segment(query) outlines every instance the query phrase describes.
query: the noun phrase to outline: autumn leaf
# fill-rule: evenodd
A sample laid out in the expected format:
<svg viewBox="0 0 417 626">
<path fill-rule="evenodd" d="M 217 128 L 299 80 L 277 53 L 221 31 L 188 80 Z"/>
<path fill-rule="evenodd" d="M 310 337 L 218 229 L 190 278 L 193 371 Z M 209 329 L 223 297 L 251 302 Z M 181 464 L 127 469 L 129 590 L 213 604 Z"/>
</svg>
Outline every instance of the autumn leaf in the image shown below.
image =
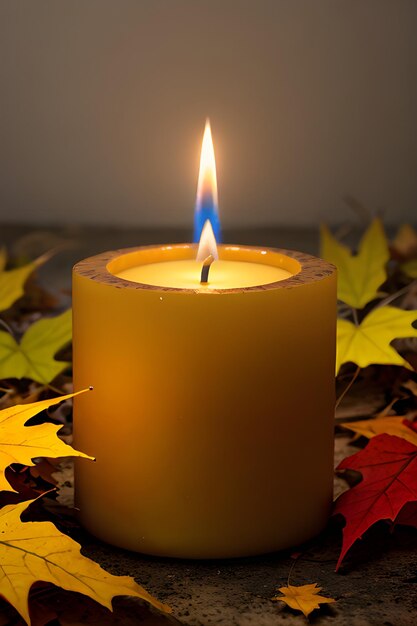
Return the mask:
<svg viewBox="0 0 417 626">
<path fill-rule="evenodd" d="M 126 576 L 114 576 L 108 573 L 97 564 L 80 554 L 80 545 L 67 536 L 58 531 L 51 522 L 21 522 L 20 516 L 33 500 L 3 507 L 0 511 L 0 530 L 1 534 L 0 549 L 0 593 L 9 603 L 13 605 L 23 618 L 30 624 L 28 605 L 29 592 L 33 584 L 39 581 L 51 583 L 64 589 L 86 595 L 112 611 L 111 601 L 116 596 L 132 596 L 145 600 L 160 610 L 169 612 L 169 608 L 155 599 L 131 578 Z"/>
<path fill-rule="evenodd" d="M 345 518 L 346 523 L 343 529 L 343 541 L 342 548 L 335 570 L 339 568 L 346 554 L 351 547 L 372 525 L 381 520 L 389 520 L 394 521 L 404 506 L 408 503 L 417 500 L 417 446 L 402 438 L 387 434 L 381 434 L 371 439 L 365 449 L 343 460 L 336 470 L 353 470 L 362 473 L 362 482 L 340 495 L 335 504 L 333 515 L 340 514 Z"/>
<path fill-rule="evenodd" d="M 390 344 L 394 339 L 399 338 L 417 337 L 417 329 L 411 325 L 417 320 L 417 311 L 405 311 L 395 307 L 383 306 L 374 309 L 365 317 L 359 325 L 344 319 L 339 319 L 337 326 L 337 353 L 336 374 L 345 362 L 352 362 L 363 368 L 371 364 L 387 364 L 403 366 L 412 369 L 408 363 Z"/>
<path fill-rule="evenodd" d="M 417 438 L 417 417 L 412 418 L 414 419 L 405 419 L 403 420 L 403 424 L 415 434 Z"/>
<path fill-rule="evenodd" d="M 338 299 L 356 309 L 361 309 L 380 295 L 378 290 L 385 281 L 387 276 L 385 267 L 389 259 L 389 248 L 380 219 L 374 219 L 365 233 L 360 243 L 357 255 L 352 254 L 351 250 L 335 238 L 326 226 L 321 227 L 321 256 L 336 266 L 338 270 Z"/>
<path fill-rule="evenodd" d="M 417 528 L 417 502 L 408 502 L 401 510 L 395 520 L 395 525 L 404 525 L 411 526 Z"/>
<path fill-rule="evenodd" d="M 0 379 L 15 378 L 29 378 L 40 383 L 48 383 L 67 367 L 68 363 L 56 361 L 53 355 L 71 340 L 72 330 L 72 315 L 70 309 L 53 318 L 44 318 L 37 321 L 30 326 L 23 336 L 20 342 L 16 341 L 12 335 L 4 331 L 0 331 L 0 349 L 1 353 L 0 364 Z"/>
<path fill-rule="evenodd" d="M 400 257 L 404 259 L 411 258 L 417 255 L 417 233 L 415 229 L 409 224 L 404 224 L 399 227 L 397 234 L 392 242 L 392 247 L 395 252 L 397 252 Z"/>
<path fill-rule="evenodd" d="M 27 279 L 31 273 L 35 270 L 39 263 L 35 262 L 30 263 L 18 268 L 6 271 L 5 269 L 7 258 L 4 247 L 0 251 L 0 311 L 4 311 L 11 307 L 24 293 L 24 286 Z"/>
<path fill-rule="evenodd" d="M 17 463 L 29 466 L 35 465 L 33 459 L 39 457 L 55 458 L 69 456 L 74 456 L 93 459 L 87 455 L 77 451 L 57 437 L 57 433 L 62 426 L 49 423 L 31 426 L 25 426 L 26 422 L 39 412 L 81 393 L 86 390 L 77 393 L 32 403 L 13 406 L 0 411 L 0 490 L 14 491 L 5 475 L 5 469 L 13 463 Z"/>
<path fill-rule="evenodd" d="M 358 436 L 363 436 L 369 439 L 383 433 L 403 438 L 417 446 L 417 433 L 406 424 L 407 420 L 402 416 L 389 416 L 385 417 L 379 417 L 370 419 L 351 422 L 344 422 L 339 425 L 352 431 Z"/>
<path fill-rule="evenodd" d="M 282 587 L 277 590 L 284 595 L 271 598 L 274 600 L 283 602 L 293 609 L 302 612 L 306 618 L 314 610 L 320 608 L 320 604 L 329 603 L 335 603 L 334 599 L 319 595 L 321 588 L 316 584 L 311 584 L 299 586 L 288 585 L 288 587 Z"/>
<path fill-rule="evenodd" d="M 417 277 L 417 259 L 413 259 L 413 260 L 408 261 L 401 266 L 401 268 L 404 272 L 406 274 L 412 278 L 416 279 Z"/>
<path fill-rule="evenodd" d="M 395 525 L 404 525 L 411 526 L 417 528 L 417 501 L 411 501 L 406 504 L 401 510 L 397 516 L 394 522 Z M 410 421 L 412 420 L 404 419 L 403 421 L 403 425 L 407 430 L 412 432 L 413 437 L 415 445 L 417 445 L 417 425 L 416 420 Z M 410 385 L 403 384 L 404 388 L 405 387 L 411 388 L 415 392 L 414 386 L 417 384 L 413 381 L 408 381 Z"/>
</svg>

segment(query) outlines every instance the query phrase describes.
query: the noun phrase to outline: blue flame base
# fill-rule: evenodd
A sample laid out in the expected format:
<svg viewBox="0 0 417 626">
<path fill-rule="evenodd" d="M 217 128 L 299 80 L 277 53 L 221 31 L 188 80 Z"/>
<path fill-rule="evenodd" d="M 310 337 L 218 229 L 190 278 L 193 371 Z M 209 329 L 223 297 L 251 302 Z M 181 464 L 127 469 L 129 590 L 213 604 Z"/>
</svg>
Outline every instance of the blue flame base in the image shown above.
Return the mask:
<svg viewBox="0 0 417 626">
<path fill-rule="evenodd" d="M 194 232 L 193 239 L 194 243 L 199 243 L 201 237 L 201 233 L 206 222 L 208 219 L 211 223 L 211 225 L 217 242 L 221 242 L 221 228 L 220 223 L 219 216 L 217 212 L 213 206 L 206 207 L 202 206 L 201 208 L 196 208 L 194 218 Z"/>
</svg>

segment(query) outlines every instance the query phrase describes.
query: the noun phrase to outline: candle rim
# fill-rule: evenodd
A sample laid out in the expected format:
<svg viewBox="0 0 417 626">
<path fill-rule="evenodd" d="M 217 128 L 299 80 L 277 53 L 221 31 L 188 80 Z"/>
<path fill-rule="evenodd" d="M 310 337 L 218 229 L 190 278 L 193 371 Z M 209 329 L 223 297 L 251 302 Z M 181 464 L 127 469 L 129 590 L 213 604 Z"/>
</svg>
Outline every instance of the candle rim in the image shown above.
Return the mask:
<svg viewBox="0 0 417 626">
<path fill-rule="evenodd" d="M 301 270 L 288 278 L 276 282 L 246 287 L 240 287 L 202 291 L 198 288 L 193 289 L 153 285 L 131 281 L 121 278 L 110 271 L 109 265 L 119 257 L 137 252 L 155 249 L 175 250 L 188 249 L 196 250 L 196 244 L 188 244 L 180 244 L 148 245 L 107 251 L 87 258 L 74 265 L 73 272 L 96 282 L 119 288 L 142 289 L 150 291 L 182 293 L 187 294 L 205 293 L 212 294 L 226 294 L 268 291 L 274 289 L 289 289 L 320 281 L 330 276 L 336 272 L 336 267 L 330 263 L 318 257 L 298 251 L 269 247 L 249 246 L 233 244 L 223 244 L 219 246 L 219 250 L 235 250 L 259 253 L 266 252 L 282 255 L 298 262 Z"/>
</svg>

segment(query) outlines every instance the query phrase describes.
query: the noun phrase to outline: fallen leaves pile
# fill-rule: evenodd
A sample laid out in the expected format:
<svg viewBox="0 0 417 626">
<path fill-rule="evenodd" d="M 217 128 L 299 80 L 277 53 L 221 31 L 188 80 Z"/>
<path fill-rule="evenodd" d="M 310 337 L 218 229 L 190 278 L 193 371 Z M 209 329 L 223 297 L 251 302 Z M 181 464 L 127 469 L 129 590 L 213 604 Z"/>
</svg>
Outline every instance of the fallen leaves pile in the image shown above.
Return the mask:
<svg viewBox="0 0 417 626">
<path fill-rule="evenodd" d="M 352 545 L 375 524 L 383 520 L 394 528 L 398 523 L 417 527 L 417 314 L 417 233 L 408 225 L 402 226 L 393 241 L 388 243 L 381 220 L 373 219 L 365 230 L 356 253 L 324 226 L 321 232 L 322 256 L 337 266 L 339 277 L 338 287 L 339 313 L 337 336 L 337 383 L 339 395 L 336 423 L 337 433 L 350 431 L 357 451 L 338 465 L 337 471 L 350 485 L 335 502 L 334 517 L 344 522 L 342 547 L 336 569 L 340 567 Z M 128 595 L 142 599 L 162 611 L 170 610 L 151 596 L 131 578 L 112 576 L 91 560 L 80 554 L 80 546 L 49 521 L 30 521 L 32 511 L 53 487 L 54 459 L 72 456 L 84 457 L 86 463 L 93 460 L 63 441 L 62 435 L 69 435 L 66 413 L 71 411 L 71 354 L 68 348 L 71 338 L 71 311 L 59 309 L 59 303 L 43 293 L 32 277 L 44 259 L 16 266 L 0 250 L 0 593 L 29 624 L 31 588 L 40 581 L 83 594 L 111 609 L 113 596 Z M 322 593 L 317 584 L 293 585 L 288 583 L 274 599 L 307 616 L 322 605 L 336 602 Z M 358 383 L 365 389 L 369 382 L 381 389 L 383 403 L 371 416 L 365 407 L 349 414 L 349 399 Z"/>
<path fill-rule="evenodd" d="M 22 325 L 22 318 L 18 316 L 15 331 L 8 320 L 2 324 L 5 329 L 0 331 L 0 378 L 4 384 L 2 402 L 5 407 L 0 412 L 0 498 L 10 492 L 16 492 L 13 467 L 30 468 L 40 456 L 52 459 L 71 456 L 94 460 L 83 452 L 77 451 L 57 436 L 62 424 L 45 423 L 27 424 L 33 417 L 78 394 L 69 394 L 32 402 L 27 400 L 50 390 L 47 385 L 67 368 L 70 363 L 55 360 L 56 352 L 71 340 L 71 311 L 66 311 L 57 316 L 38 319 L 19 335 L 17 328 Z M 0 507 L 0 595 L 12 605 L 27 623 L 31 624 L 30 607 L 30 593 L 33 585 L 40 582 L 53 584 L 66 590 L 83 594 L 111 610 L 114 596 L 130 596 L 144 600 L 161 611 L 169 612 L 169 608 L 154 598 L 132 578 L 125 576 L 114 576 L 80 553 L 80 545 L 48 521 L 21 521 L 34 499 L 25 499 L 25 488 L 16 494 L 17 502 Z M 23 294 L 25 282 L 37 266 L 35 263 L 7 271 L 5 251 L 0 252 L 0 309 L 10 309 Z M 25 395 L 23 404 L 15 404 L 12 399 L 21 398 L 22 378 L 37 384 L 36 391 Z"/>
<path fill-rule="evenodd" d="M 417 285 L 411 280 L 414 276 L 414 261 L 402 262 L 404 254 L 410 251 L 417 256 L 417 235 L 410 226 L 401 229 L 390 250 L 381 221 L 374 218 L 363 236 L 356 255 L 346 246 L 338 241 L 326 227 L 322 227 L 322 256 L 338 267 L 338 297 L 340 304 L 337 332 L 337 375 L 345 363 L 354 363 L 357 367 L 347 388 L 348 392 L 362 369 L 372 365 L 398 366 L 394 368 L 400 378 L 405 368 L 411 372 L 413 368 L 398 344 L 392 345 L 393 340 L 417 337 L 417 311 L 400 308 L 391 304 L 410 293 Z M 336 567 L 338 569 L 352 545 L 372 526 L 381 520 L 417 526 L 417 508 L 414 517 L 408 508 L 407 518 L 403 514 L 404 508 L 417 501 L 417 433 L 413 428 L 413 422 L 405 416 L 387 415 L 383 412 L 371 419 L 343 423 L 344 427 L 369 440 L 365 448 L 342 461 L 337 468 L 338 473 L 357 472 L 362 476 L 360 482 L 340 495 L 334 506 L 334 515 L 342 515 L 345 521 L 342 548 Z M 404 385 L 410 392 L 411 417 L 417 416 L 414 392 L 417 386 L 411 377 Z M 394 395 L 388 406 L 388 412 L 394 409 L 397 399 Z M 401 287 L 393 292 L 392 285 L 396 286 Z M 392 386 L 397 382 L 395 373 Z M 409 349 L 407 357 L 412 355 Z"/>
</svg>

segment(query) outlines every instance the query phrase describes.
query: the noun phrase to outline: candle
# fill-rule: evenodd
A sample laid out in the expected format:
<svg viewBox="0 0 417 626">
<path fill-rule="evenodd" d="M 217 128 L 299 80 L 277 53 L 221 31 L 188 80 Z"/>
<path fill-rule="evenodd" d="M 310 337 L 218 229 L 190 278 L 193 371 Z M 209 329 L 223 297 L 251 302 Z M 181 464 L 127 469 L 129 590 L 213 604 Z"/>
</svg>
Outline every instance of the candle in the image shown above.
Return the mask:
<svg viewBox="0 0 417 626">
<path fill-rule="evenodd" d="M 336 277 L 333 265 L 303 253 L 266 248 L 226 245 L 215 246 L 209 215 L 199 250 L 196 244 L 151 246 L 105 253 L 77 263 L 73 276 L 74 324 L 74 387 L 94 386 L 94 393 L 76 396 L 74 410 L 75 446 L 98 458 L 95 464 L 76 463 L 76 501 L 84 527 L 101 539 L 128 549 L 156 555 L 191 558 L 216 558 L 251 555 L 285 548 L 309 539 L 325 527 L 332 500 Z"/>
</svg>

